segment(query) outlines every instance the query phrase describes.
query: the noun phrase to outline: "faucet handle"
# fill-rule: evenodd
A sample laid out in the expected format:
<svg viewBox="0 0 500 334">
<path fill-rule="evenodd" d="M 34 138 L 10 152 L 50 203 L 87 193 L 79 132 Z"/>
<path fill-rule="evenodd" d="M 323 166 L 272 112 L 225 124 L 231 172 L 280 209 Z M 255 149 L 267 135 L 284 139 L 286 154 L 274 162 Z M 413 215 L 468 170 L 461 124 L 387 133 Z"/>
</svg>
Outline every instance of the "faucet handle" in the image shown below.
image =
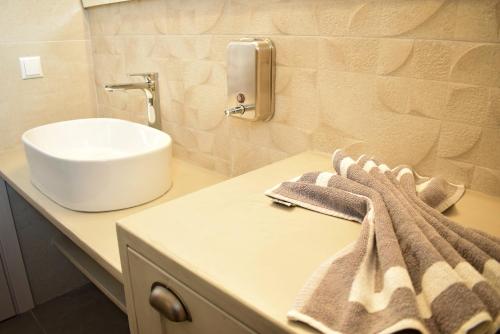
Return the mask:
<svg viewBox="0 0 500 334">
<path fill-rule="evenodd" d="M 156 72 L 148 72 L 146 73 L 131 73 L 127 75 L 132 76 L 141 76 L 149 83 L 157 80 L 158 73 Z"/>
</svg>

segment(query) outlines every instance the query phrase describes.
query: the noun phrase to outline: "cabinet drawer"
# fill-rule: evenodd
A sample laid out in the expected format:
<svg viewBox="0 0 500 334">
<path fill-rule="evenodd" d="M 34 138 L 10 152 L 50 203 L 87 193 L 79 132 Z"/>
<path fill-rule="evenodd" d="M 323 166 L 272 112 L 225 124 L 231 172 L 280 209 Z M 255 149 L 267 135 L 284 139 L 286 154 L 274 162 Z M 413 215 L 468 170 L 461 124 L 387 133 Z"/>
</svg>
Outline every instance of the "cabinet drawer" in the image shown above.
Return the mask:
<svg viewBox="0 0 500 334">
<path fill-rule="evenodd" d="M 168 274 L 153 263 L 132 249 L 128 248 L 127 253 L 129 265 L 131 286 L 135 313 L 137 324 L 137 334 L 175 334 L 179 333 L 186 334 L 243 334 L 254 333 L 250 329 L 192 290 Z M 171 291 L 181 301 L 188 313 L 190 320 L 179 322 L 174 322 L 161 315 L 156 309 L 151 306 L 149 299 L 154 285 L 160 285 Z"/>
</svg>

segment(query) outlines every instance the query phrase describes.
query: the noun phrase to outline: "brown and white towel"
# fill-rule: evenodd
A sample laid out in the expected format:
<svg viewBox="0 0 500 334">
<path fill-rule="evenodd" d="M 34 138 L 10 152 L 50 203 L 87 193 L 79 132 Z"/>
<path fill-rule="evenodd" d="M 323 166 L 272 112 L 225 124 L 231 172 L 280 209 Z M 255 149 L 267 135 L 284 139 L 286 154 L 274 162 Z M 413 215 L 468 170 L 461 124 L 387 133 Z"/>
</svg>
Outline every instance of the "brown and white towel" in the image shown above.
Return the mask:
<svg viewBox="0 0 500 334">
<path fill-rule="evenodd" d="M 334 172 L 307 173 L 291 181 L 282 183 L 267 191 L 266 195 L 283 204 L 295 205 L 326 214 L 352 220 L 363 224 L 359 239 L 323 263 L 304 286 L 288 316 L 290 320 L 303 322 L 324 333 L 391 333 L 408 330 L 423 333 L 496 333 L 500 327 L 500 239 L 457 224 L 440 213 L 460 199 L 465 187 L 449 183 L 440 178 L 425 178 L 418 175 L 410 168 L 401 166 L 392 169 L 364 156 L 355 161 L 338 150 L 333 156 Z"/>
</svg>

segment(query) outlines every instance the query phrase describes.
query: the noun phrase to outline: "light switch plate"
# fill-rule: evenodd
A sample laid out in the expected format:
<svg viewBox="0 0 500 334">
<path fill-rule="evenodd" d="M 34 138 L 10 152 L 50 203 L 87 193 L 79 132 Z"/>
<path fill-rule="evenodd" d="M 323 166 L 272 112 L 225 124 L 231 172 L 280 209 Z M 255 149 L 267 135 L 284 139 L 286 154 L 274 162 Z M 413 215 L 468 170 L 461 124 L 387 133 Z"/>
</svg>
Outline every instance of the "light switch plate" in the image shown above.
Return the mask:
<svg viewBox="0 0 500 334">
<path fill-rule="evenodd" d="M 43 73 L 41 65 L 41 61 L 39 56 L 34 56 L 30 57 L 21 57 L 19 58 L 20 62 L 21 72 L 22 79 L 29 79 L 43 77 Z"/>
</svg>

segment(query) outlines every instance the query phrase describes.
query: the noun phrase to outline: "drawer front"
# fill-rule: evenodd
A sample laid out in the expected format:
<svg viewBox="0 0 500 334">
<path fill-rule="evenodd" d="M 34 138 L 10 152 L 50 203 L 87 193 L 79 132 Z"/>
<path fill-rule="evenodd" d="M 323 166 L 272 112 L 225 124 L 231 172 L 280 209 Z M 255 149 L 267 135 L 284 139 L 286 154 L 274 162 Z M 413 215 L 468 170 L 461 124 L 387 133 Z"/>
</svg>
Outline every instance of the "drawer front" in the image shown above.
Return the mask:
<svg viewBox="0 0 500 334">
<path fill-rule="evenodd" d="M 137 334 L 175 334 L 179 333 L 186 334 L 242 334 L 255 333 L 247 327 L 232 317 L 162 270 L 153 263 L 133 250 L 128 248 L 127 252 L 130 272 L 130 279 L 137 325 Z M 155 284 L 168 288 L 181 301 L 190 317 L 190 321 L 174 322 L 168 319 L 150 305 L 149 299 L 151 294 L 152 288 Z"/>
</svg>

